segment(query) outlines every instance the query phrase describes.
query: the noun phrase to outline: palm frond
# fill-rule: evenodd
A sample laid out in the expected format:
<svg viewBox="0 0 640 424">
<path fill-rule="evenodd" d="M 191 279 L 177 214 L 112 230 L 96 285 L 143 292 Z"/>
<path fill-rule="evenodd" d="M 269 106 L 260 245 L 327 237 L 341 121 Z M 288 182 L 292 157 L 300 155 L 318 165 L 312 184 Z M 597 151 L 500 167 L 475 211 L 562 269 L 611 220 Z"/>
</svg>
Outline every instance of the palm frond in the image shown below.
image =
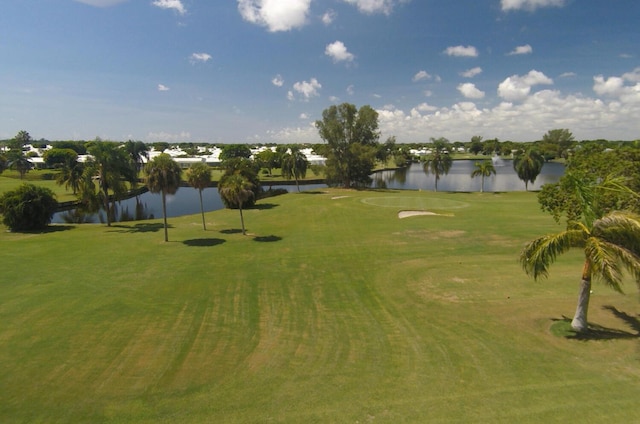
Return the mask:
<svg viewBox="0 0 640 424">
<path fill-rule="evenodd" d="M 555 261 L 557 256 L 565 252 L 574 247 L 580 247 L 584 246 L 585 240 L 585 235 L 584 231 L 578 229 L 574 229 L 551 235 L 547 235 L 536 239 L 527 244 L 520 253 L 520 262 L 523 268 L 528 275 L 532 275 L 535 279 L 548 276 L 548 269 Z"/>
</svg>

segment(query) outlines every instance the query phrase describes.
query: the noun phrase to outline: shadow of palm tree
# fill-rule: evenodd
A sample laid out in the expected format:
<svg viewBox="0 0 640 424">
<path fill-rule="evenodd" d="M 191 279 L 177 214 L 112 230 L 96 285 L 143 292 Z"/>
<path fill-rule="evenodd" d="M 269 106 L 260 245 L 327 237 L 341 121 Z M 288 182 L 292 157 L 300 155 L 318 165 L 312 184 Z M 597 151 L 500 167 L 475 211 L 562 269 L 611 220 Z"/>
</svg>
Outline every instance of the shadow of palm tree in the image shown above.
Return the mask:
<svg viewBox="0 0 640 424">
<path fill-rule="evenodd" d="M 589 323 L 587 331 L 580 333 L 573 331 L 570 326 L 572 319 L 565 316 L 561 319 L 551 319 L 557 323 L 560 322 L 561 326 L 560 335 L 568 339 L 583 341 L 598 340 L 608 340 L 625 339 L 640 338 L 640 322 L 637 318 L 620 311 L 611 306 L 604 306 L 603 309 L 609 310 L 618 318 L 619 318 L 632 328 L 635 332 L 631 332 L 614 328 L 605 327 L 594 323 Z"/>
<path fill-rule="evenodd" d="M 19 231 L 14 231 L 12 232 L 29 233 L 35 233 L 39 234 L 46 233 L 52 233 L 71 230 L 77 228 L 73 225 L 68 225 L 52 224 L 54 225 L 50 225 L 45 228 L 39 230 Z"/>
<path fill-rule="evenodd" d="M 119 230 L 113 230 L 115 231 L 127 233 L 136 233 L 157 232 L 164 229 L 164 225 L 161 223 L 139 223 L 132 225 L 121 225 L 123 224 L 116 225 L 112 225 L 112 228 L 116 228 Z M 170 224 L 167 228 L 173 228 Z"/>
<path fill-rule="evenodd" d="M 249 209 L 265 210 L 269 210 L 274 208 L 278 206 L 278 205 L 270 203 L 263 203 L 265 204 L 259 203 L 261 204 L 256 204 L 252 207 Z"/>
<path fill-rule="evenodd" d="M 235 234 L 242 233 L 242 230 L 240 229 L 228 229 L 224 230 L 220 230 L 220 233 L 225 234 Z"/>
<path fill-rule="evenodd" d="M 270 236 L 260 236 L 254 237 L 253 241 L 260 242 L 275 242 L 280 241 L 283 239 L 281 237 L 273 235 L 268 235 Z"/>
<path fill-rule="evenodd" d="M 225 240 L 221 239 L 213 238 L 206 238 L 202 239 L 196 239 L 184 240 L 183 243 L 184 244 L 191 247 L 207 247 L 219 245 L 225 243 Z"/>
</svg>

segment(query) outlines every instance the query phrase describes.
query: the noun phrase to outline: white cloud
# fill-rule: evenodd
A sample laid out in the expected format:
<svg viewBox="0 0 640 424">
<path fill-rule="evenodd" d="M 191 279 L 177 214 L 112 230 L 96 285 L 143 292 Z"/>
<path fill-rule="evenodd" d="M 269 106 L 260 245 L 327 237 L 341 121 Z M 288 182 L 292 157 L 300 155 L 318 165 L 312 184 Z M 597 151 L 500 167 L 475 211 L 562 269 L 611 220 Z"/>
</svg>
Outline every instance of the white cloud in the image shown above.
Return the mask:
<svg viewBox="0 0 640 424">
<path fill-rule="evenodd" d="M 346 89 L 347 94 L 351 96 L 353 96 L 355 92 L 355 89 L 354 85 L 349 85 Z"/>
<path fill-rule="evenodd" d="M 126 1 L 128 0 L 75 0 L 75 1 L 89 5 L 97 7 L 109 7 Z"/>
<path fill-rule="evenodd" d="M 461 45 L 457 46 L 453 46 L 449 47 L 444 51 L 447 55 L 451 56 L 460 57 L 477 57 L 478 53 L 475 47 L 471 46 L 464 46 Z"/>
<path fill-rule="evenodd" d="M 329 101 L 333 103 L 337 103 L 340 102 L 340 98 L 336 96 L 330 96 L 329 99 Z"/>
<path fill-rule="evenodd" d="M 458 85 L 457 90 L 467 98 L 474 99 L 480 99 L 485 97 L 485 93 L 477 88 L 473 83 L 464 83 Z"/>
<path fill-rule="evenodd" d="M 498 87 L 498 95 L 502 98 L 508 101 L 520 101 L 525 99 L 530 94 L 532 86 L 542 84 L 549 85 L 553 84 L 553 80 L 549 78 L 541 72 L 533 70 L 523 76 L 513 75 L 504 80 Z"/>
<path fill-rule="evenodd" d="M 482 68 L 478 67 L 474 67 L 461 73 L 460 75 L 466 78 L 472 78 L 481 73 L 482 73 Z"/>
<path fill-rule="evenodd" d="M 411 0 L 344 0 L 345 2 L 356 6 L 360 12 L 369 14 L 380 13 L 387 14 L 387 15 L 391 13 L 395 5 L 407 2 Z"/>
<path fill-rule="evenodd" d="M 412 81 L 416 82 L 421 80 L 430 79 L 433 77 L 430 74 L 423 70 L 421 70 L 413 76 Z"/>
<path fill-rule="evenodd" d="M 329 25 L 334 21 L 337 15 L 336 12 L 331 9 L 327 10 L 322 16 L 321 19 L 323 23 L 324 24 L 328 26 Z"/>
<path fill-rule="evenodd" d="M 182 15 L 186 14 L 186 9 L 180 0 L 154 0 L 152 3 L 153 5 L 163 9 L 172 9 Z"/>
<path fill-rule="evenodd" d="M 266 27 L 270 32 L 287 31 L 304 26 L 307 21 L 307 17 L 310 7 L 311 0 L 238 0 L 238 9 L 243 19 L 249 22 Z"/>
<path fill-rule="evenodd" d="M 271 82 L 274 86 L 281 87 L 284 85 L 284 80 L 280 74 L 277 74 L 271 81 Z"/>
<path fill-rule="evenodd" d="M 206 62 L 212 59 L 211 55 L 207 53 L 193 53 L 189 58 L 190 62 L 193 64 L 200 62 Z"/>
<path fill-rule="evenodd" d="M 593 89 L 596 94 L 610 98 L 612 98 L 626 105 L 633 103 L 640 105 L 640 68 L 636 68 L 633 72 L 626 73 L 619 77 L 610 77 L 605 79 L 602 75 L 595 76 Z M 631 83 L 633 85 L 627 85 L 627 82 Z"/>
<path fill-rule="evenodd" d="M 335 63 L 343 61 L 348 62 L 352 62 L 356 56 L 349 52 L 343 42 L 339 41 L 334 42 L 326 46 L 325 51 L 325 55 L 330 56 Z"/>
<path fill-rule="evenodd" d="M 309 119 L 309 115 L 305 113 L 301 113 L 299 116 L 299 120 L 300 119 L 304 120 Z"/>
<path fill-rule="evenodd" d="M 293 91 L 288 91 L 288 98 L 292 101 L 295 97 L 295 93 L 299 94 L 303 100 L 307 101 L 311 98 L 319 95 L 319 91 L 322 86 L 316 78 L 312 78 L 308 81 L 296 82 L 293 86 Z"/>
<path fill-rule="evenodd" d="M 545 7 L 560 7 L 565 4 L 565 0 L 501 0 L 501 6 L 503 11 L 516 10 L 524 10 L 533 11 L 538 8 Z"/>
<path fill-rule="evenodd" d="M 170 88 L 162 84 L 158 84 L 157 86 L 157 90 L 162 92 L 171 90 L 170 89 Z"/>
<path fill-rule="evenodd" d="M 532 52 L 532 48 L 531 46 L 527 44 L 527 45 L 518 46 L 512 51 L 507 54 L 509 55 L 518 55 L 531 54 Z"/>
<path fill-rule="evenodd" d="M 565 72 L 558 76 L 561 78 L 566 78 L 575 77 L 576 75 L 576 73 L 574 72 Z"/>
</svg>

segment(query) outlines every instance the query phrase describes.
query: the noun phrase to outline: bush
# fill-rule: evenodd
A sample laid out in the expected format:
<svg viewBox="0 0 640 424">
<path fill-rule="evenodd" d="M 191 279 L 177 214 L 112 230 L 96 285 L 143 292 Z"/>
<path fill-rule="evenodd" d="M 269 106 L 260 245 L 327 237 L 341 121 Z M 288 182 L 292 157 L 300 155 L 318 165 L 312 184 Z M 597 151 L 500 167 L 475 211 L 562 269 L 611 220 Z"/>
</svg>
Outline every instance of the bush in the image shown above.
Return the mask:
<svg viewBox="0 0 640 424">
<path fill-rule="evenodd" d="M 3 222 L 11 231 L 23 231 L 36 230 L 46 228 L 50 222 L 58 204 L 53 193 L 50 189 L 29 184 L 24 184 L 14 190 L 9 191 L 0 196 L 0 212 L 3 216 Z"/>
</svg>

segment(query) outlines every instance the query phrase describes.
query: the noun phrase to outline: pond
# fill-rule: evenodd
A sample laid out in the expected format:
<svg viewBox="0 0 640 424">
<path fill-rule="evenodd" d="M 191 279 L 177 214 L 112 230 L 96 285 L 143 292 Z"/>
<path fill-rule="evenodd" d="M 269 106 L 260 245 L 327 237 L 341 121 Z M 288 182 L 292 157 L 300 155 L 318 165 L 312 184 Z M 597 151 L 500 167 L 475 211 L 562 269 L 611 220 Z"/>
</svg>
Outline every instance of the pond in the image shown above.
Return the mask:
<svg viewBox="0 0 640 424">
<path fill-rule="evenodd" d="M 416 163 L 405 169 L 379 172 L 373 175 L 375 188 L 434 190 L 435 176 L 425 174 L 421 164 Z M 147 192 L 139 196 L 116 203 L 117 221 L 133 220 L 137 215 L 139 219 L 162 218 L 161 195 Z M 463 192 L 481 191 L 481 177 L 471 178 L 471 174 L 475 168 L 475 160 L 456 160 L 453 164 L 448 174 L 441 177 L 438 183 L 438 191 Z M 484 192 L 525 191 L 525 185 L 517 176 L 510 160 L 494 160 L 496 175 L 485 177 Z M 167 197 L 167 217 L 173 217 L 200 213 L 198 190 L 188 187 L 181 187 L 176 194 Z M 564 172 L 564 165 L 556 163 L 546 163 L 534 184 L 529 184 L 529 190 L 539 190 L 543 184 L 557 182 Z M 85 222 L 105 222 L 104 213 L 82 217 L 74 217 L 74 211 L 55 213 L 52 223 L 78 222 L 80 218 Z M 216 188 L 203 189 L 203 203 L 205 212 L 217 210 L 224 207 Z M 310 190 L 327 187 L 323 184 L 302 185 L 301 190 Z M 297 190 L 295 185 L 276 186 L 292 192 Z"/>
<path fill-rule="evenodd" d="M 426 175 L 421 163 L 415 163 L 403 170 L 382 171 L 374 175 L 374 187 L 381 188 L 425 190 L 430 191 L 435 190 L 435 175 Z M 474 160 L 455 160 L 448 174 L 441 176 L 438 182 L 438 191 L 461 192 L 481 192 L 482 177 L 471 178 L 471 173 L 476 169 Z M 484 186 L 484 192 L 490 192 L 525 191 L 525 184 L 518 177 L 514 170 L 512 160 L 493 159 L 496 175 L 485 177 Z M 529 190 L 539 190 L 544 184 L 557 182 L 564 173 L 565 165 L 558 163 L 550 162 L 544 164 L 541 173 L 536 179 L 534 184 L 529 184 Z"/>
</svg>

